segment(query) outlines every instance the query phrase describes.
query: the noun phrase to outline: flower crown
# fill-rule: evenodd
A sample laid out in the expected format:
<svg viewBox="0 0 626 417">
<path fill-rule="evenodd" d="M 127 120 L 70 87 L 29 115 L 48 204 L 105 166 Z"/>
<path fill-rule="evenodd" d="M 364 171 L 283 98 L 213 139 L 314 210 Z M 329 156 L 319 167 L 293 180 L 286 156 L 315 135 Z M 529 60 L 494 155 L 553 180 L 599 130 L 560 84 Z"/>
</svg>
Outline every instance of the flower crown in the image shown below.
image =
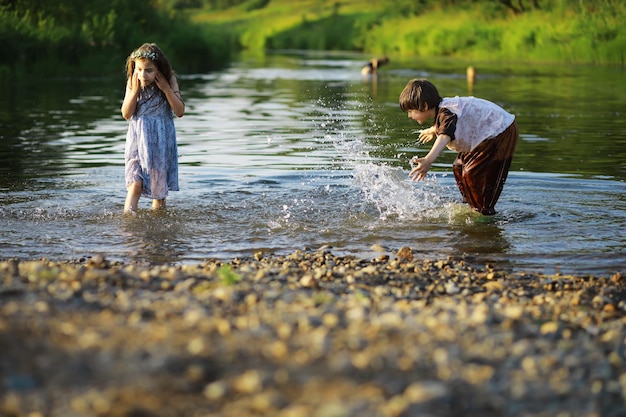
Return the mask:
<svg viewBox="0 0 626 417">
<path fill-rule="evenodd" d="M 134 59 L 141 58 L 145 58 L 149 59 L 153 61 L 157 61 L 158 55 L 156 52 L 143 50 L 136 50 L 131 54 L 130 58 L 134 60 Z"/>
</svg>

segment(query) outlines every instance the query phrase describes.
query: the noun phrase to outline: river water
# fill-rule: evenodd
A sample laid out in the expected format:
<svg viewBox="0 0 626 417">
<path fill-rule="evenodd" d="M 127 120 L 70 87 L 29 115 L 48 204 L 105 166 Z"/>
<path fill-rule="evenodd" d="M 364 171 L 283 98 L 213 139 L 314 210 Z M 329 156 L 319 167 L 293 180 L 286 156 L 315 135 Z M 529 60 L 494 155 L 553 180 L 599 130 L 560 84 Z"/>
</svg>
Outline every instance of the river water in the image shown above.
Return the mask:
<svg viewBox="0 0 626 417">
<path fill-rule="evenodd" d="M 375 78 L 359 75 L 366 56 L 286 52 L 238 61 L 226 70 L 208 74 L 180 74 L 180 86 L 188 108 L 184 117 L 175 120 L 178 132 L 181 192 L 170 193 L 166 213 L 151 213 L 149 200 L 141 199 L 138 217 L 122 216 L 124 198 L 123 155 L 127 125 L 119 110 L 124 91 L 122 75 L 99 79 L 52 79 L 3 84 L 0 96 L 0 258 L 71 260 L 102 253 L 110 260 L 147 263 L 198 263 L 213 257 L 228 261 L 258 252 L 282 254 L 327 247 L 336 254 L 372 258 L 409 245 L 418 259 L 463 258 L 479 267 L 489 262 L 507 270 L 549 273 L 605 275 L 626 271 L 626 73 L 624 69 L 566 65 L 477 64 L 478 78 L 473 86 L 466 84 L 464 63 L 447 59 L 396 63 L 383 68 Z M 506 185 L 493 217 L 478 216 L 463 205 L 451 174 L 452 152 L 442 153 L 425 182 L 413 183 L 408 180 L 410 156 L 427 153 L 429 146 L 416 144 L 418 125 L 398 108 L 398 95 L 408 80 L 425 76 L 436 84 L 443 96 L 474 95 L 494 101 L 517 115 L 521 136 Z"/>
</svg>

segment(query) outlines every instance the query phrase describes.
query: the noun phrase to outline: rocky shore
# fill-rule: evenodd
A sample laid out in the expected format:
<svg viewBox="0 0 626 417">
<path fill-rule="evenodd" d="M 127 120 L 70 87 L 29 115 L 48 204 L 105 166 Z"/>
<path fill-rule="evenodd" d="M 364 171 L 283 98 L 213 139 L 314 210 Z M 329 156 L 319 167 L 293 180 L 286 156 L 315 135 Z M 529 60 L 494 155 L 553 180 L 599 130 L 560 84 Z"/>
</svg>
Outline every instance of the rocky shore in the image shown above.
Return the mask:
<svg viewBox="0 0 626 417">
<path fill-rule="evenodd" d="M 460 260 L 415 261 L 408 247 L 395 253 L 368 260 L 334 255 L 329 251 L 297 251 L 285 257 L 258 253 L 249 259 L 210 260 L 201 264 L 156 266 L 112 263 L 101 256 L 66 262 L 8 260 L 0 263 L 0 417 L 70 417 L 81 416 L 142 417 L 269 416 L 292 417 L 507 416 L 626 416 L 626 280 L 620 273 L 603 277 L 508 273 L 491 264 L 478 269 Z"/>
</svg>

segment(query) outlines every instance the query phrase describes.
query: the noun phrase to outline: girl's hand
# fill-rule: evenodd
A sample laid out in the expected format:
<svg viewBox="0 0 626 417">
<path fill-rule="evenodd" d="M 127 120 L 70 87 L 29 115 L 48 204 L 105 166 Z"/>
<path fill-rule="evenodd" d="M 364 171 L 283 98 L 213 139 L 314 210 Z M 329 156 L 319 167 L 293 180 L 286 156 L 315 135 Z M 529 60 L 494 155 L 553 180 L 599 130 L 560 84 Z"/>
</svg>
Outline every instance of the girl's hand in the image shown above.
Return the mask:
<svg viewBox="0 0 626 417">
<path fill-rule="evenodd" d="M 160 71 L 157 71 L 155 78 L 155 82 L 160 90 L 164 92 L 168 92 L 166 91 L 171 88 L 169 82 L 168 82 Z"/>
<path fill-rule="evenodd" d="M 121 109 L 121 113 L 125 120 L 130 120 L 134 113 L 136 109 L 137 102 L 141 89 L 141 85 L 138 77 L 138 73 L 134 72 L 131 77 L 127 80 L 125 96 L 123 102 Z"/>
<path fill-rule="evenodd" d="M 412 158 L 411 162 L 415 165 L 410 172 L 409 175 L 412 181 L 420 181 L 426 178 L 426 174 L 427 174 L 432 164 L 427 158 L 421 158 L 416 156 Z"/>
<path fill-rule="evenodd" d="M 139 92 L 141 88 L 140 83 L 137 72 L 134 72 L 130 80 L 130 89 L 133 93 L 137 93 Z"/>
</svg>

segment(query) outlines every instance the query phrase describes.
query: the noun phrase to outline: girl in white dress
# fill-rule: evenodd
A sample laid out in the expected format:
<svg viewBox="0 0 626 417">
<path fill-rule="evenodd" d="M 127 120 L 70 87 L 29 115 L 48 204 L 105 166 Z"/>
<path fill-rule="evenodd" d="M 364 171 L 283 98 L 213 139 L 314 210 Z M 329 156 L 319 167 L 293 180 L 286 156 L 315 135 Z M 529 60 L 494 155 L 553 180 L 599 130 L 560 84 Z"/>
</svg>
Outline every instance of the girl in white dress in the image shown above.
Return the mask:
<svg viewBox="0 0 626 417">
<path fill-rule="evenodd" d="M 178 191 L 178 159 L 176 133 L 173 119 L 174 115 L 182 118 L 185 108 L 176 77 L 167 58 L 155 43 L 146 43 L 131 53 L 126 62 L 126 73 L 127 77 L 125 97 L 121 109 L 123 117 L 130 122 L 126 138 L 125 155 L 125 177 L 127 192 L 124 208 L 124 213 L 136 213 L 141 194 L 151 199 L 153 209 L 164 209 L 168 191 Z"/>
</svg>

